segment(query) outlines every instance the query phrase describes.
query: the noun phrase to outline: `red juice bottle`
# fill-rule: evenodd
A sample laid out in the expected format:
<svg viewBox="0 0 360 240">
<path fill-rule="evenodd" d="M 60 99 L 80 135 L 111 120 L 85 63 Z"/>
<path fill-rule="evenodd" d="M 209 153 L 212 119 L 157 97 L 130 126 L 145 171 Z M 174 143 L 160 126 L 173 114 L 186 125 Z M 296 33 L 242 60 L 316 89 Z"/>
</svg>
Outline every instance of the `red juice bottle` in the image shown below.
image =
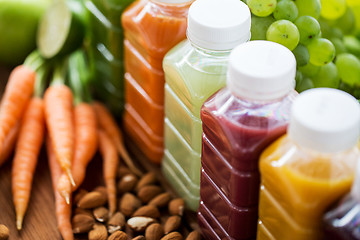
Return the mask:
<svg viewBox="0 0 360 240">
<path fill-rule="evenodd" d="M 227 86 L 216 93 L 204 103 L 201 112 L 201 118 L 203 123 L 201 184 L 200 193 L 200 206 L 198 212 L 198 219 L 204 235 L 208 239 L 255 239 L 258 214 L 258 200 L 260 177 L 258 167 L 258 162 L 261 152 L 273 141 L 285 133 L 289 122 L 290 108 L 297 94 L 294 90 L 294 82 L 296 70 L 296 61 L 290 50 L 276 43 L 264 41 L 253 41 L 241 45 L 234 49 L 230 56 L 227 79 Z"/>
<path fill-rule="evenodd" d="M 334 208 L 329 211 L 325 214 L 323 219 L 324 225 L 324 239 L 331 240 L 360 240 L 360 161 L 358 163 L 356 177 L 350 193 L 342 199 L 338 205 Z M 360 153 L 358 148 L 356 148 L 353 154 L 357 154 L 359 159 L 360 160 Z"/>
</svg>

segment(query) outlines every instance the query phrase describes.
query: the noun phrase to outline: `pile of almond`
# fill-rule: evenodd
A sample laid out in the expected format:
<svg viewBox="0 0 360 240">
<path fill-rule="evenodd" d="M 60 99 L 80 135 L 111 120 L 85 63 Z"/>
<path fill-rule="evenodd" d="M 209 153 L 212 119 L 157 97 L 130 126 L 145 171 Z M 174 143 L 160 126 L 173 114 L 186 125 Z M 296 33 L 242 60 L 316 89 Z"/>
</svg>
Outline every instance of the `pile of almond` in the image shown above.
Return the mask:
<svg viewBox="0 0 360 240">
<path fill-rule="evenodd" d="M 119 201 L 118 206 L 118 212 L 109 217 L 109 211 L 106 206 L 107 200 L 107 195 L 104 187 L 97 187 L 93 191 L 79 190 L 73 199 L 76 206 L 72 220 L 72 226 L 74 234 L 81 234 L 88 233 L 88 240 L 121 240 L 134 239 L 139 240 L 143 239 L 150 240 L 180 240 L 184 239 L 182 232 L 185 228 L 182 224 L 182 217 L 184 213 L 184 201 L 180 198 L 173 199 L 170 193 L 166 192 L 159 184 L 155 173 L 151 172 L 139 178 L 128 169 L 124 167 L 120 167 L 118 173 L 119 180 L 117 185 Z M 200 240 L 201 236 L 196 230 L 186 236 L 186 240 Z"/>
</svg>

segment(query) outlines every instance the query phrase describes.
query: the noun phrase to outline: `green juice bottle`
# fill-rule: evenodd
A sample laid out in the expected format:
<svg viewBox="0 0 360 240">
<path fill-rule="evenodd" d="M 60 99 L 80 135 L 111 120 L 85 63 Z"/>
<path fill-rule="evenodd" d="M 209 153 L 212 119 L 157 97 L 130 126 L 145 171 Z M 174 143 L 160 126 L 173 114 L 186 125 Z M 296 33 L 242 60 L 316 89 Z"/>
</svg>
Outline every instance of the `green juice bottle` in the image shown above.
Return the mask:
<svg viewBox="0 0 360 240">
<path fill-rule="evenodd" d="M 94 76 L 93 83 L 93 87 L 96 97 L 106 103 L 117 117 L 120 117 L 124 106 L 124 70 L 123 57 L 124 53 L 123 48 L 123 30 L 121 24 L 121 16 L 123 12 L 134 0 L 85 0 L 85 4 L 89 14 L 89 19 L 90 23 L 89 28 L 89 33 L 90 41 L 89 52 L 91 59 L 91 65 Z"/>
<path fill-rule="evenodd" d="M 231 50 L 238 45 L 250 39 L 251 18 L 249 9 L 243 2 L 236 0 L 197 0 L 189 7 L 187 39 L 180 43 L 165 56 L 163 64 L 166 82 L 165 87 L 165 150 L 162 165 L 162 170 L 166 178 L 185 201 L 189 209 L 196 211 L 199 204 L 201 157 L 201 147 L 202 125 L 200 117 L 200 110 L 203 103 L 218 90 L 225 86 L 228 58 Z"/>
</svg>

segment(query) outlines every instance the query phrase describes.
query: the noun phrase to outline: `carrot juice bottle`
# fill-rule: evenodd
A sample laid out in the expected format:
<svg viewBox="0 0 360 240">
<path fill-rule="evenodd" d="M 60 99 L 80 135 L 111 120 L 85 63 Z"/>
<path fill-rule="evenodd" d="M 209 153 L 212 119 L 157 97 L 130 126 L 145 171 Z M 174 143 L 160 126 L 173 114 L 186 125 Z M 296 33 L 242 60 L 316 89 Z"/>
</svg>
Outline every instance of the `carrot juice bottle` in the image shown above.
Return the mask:
<svg viewBox="0 0 360 240">
<path fill-rule="evenodd" d="M 231 49 L 249 40 L 250 36 L 251 16 L 249 8 L 242 2 L 238 0 L 198 0 L 191 5 L 189 10 L 188 21 L 187 39 L 180 43 L 165 56 L 163 65 L 166 79 L 165 90 L 165 150 L 162 165 L 163 173 L 169 182 L 185 200 L 187 207 L 194 211 L 198 209 L 200 196 L 201 148 L 201 141 L 202 131 L 200 115 L 200 109 L 205 100 L 225 85 L 228 60 Z"/>
<path fill-rule="evenodd" d="M 291 110 L 291 118 L 287 134 L 276 141 L 262 153 L 260 161 L 261 183 L 259 211 L 258 240 L 270 239 L 283 240 L 314 240 L 323 239 L 322 232 L 322 217 L 327 208 L 349 191 L 354 178 L 356 166 L 359 159 L 359 150 L 357 146 L 360 129 L 360 105 L 351 95 L 336 89 L 321 88 L 305 91 L 295 100 Z"/>
<path fill-rule="evenodd" d="M 181 41 L 186 38 L 187 15 L 189 6 L 191 5 L 192 0 L 139 0 L 129 7 L 124 13 L 122 17 L 122 24 L 124 29 L 125 39 L 124 43 L 125 47 L 125 101 L 124 126 L 125 130 L 146 156 L 147 158 L 156 163 L 160 163 L 163 153 L 164 110 L 164 74 L 162 68 L 162 63 L 164 55 L 174 46 Z"/>
<path fill-rule="evenodd" d="M 296 60 L 291 51 L 279 44 L 266 41 L 252 41 L 243 44 L 234 49 L 230 55 L 227 76 L 227 86 L 215 94 L 204 103 L 201 112 L 201 117 L 203 124 L 201 168 L 200 205 L 198 212 L 198 219 L 206 239 L 214 240 L 221 239 L 256 239 L 258 196 L 260 180 L 258 165 L 259 158 L 263 149 L 284 133 L 289 122 L 291 105 L 297 94 L 294 90 L 294 83 L 296 68 Z"/>
</svg>

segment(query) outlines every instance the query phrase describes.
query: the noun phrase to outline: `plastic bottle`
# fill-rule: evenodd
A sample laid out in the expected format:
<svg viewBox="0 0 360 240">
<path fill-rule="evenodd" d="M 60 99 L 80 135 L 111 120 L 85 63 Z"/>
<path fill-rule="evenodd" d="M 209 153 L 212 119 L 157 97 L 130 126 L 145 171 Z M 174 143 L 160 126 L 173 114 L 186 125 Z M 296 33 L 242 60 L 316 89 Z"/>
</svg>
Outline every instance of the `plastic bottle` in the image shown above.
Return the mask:
<svg viewBox="0 0 360 240">
<path fill-rule="evenodd" d="M 261 156 L 260 162 L 261 184 L 259 210 L 258 240 L 268 239 L 287 240 L 313 240 L 322 239 L 322 217 L 325 211 L 336 201 L 350 190 L 359 157 L 359 150 L 357 146 L 360 130 L 360 106 L 356 99 L 344 92 L 333 89 L 321 88 L 304 91 L 295 101 L 292 107 L 291 119 L 288 130 L 288 134 L 283 136 L 265 150 Z"/>
<path fill-rule="evenodd" d="M 325 235 L 324 239 L 331 240 L 360 240 L 360 160 L 358 163 L 355 181 L 354 181 L 351 192 L 341 200 L 341 201 L 336 207 L 329 211 L 325 214 L 323 220 L 325 228 Z M 359 159 L 360 157 L 360 153 L 358 153 Z"/>
<path fill-rule="evenodd" d="M 200 186 L 201 144 L 202 129 L 200 115 L 200 109 L 205 100 L 226 84 L 226 73 L 230 51 L 236 46 L 249 40 L 250 36 L 251 17 L 249 9 L 243 2 L 236 0 L 198 0 L 192 4 L 189 11 L 187 35 L 188 39 L 180 43 L 168 53 L 164 59 L 164 68 L 166 81 L 165 88 L 165 151 L 162 166 L 163 173 L 175 190 L 184 198 L 188 208 L 196 211 L 199 205 Z"/>
<path fill-rule="evenodd" d="M 258 167 L 259 158 L 263 149 L 284 133 L 289 122 L 291 105 L 297 94 L 294 88 L 296 61 L 292 52 L 280 44 L 264 41 L 252 41 L 236 47 L 230 55 L 227 77 L 227 86 L 215 94 L 204 103 L 201 112 L 201 118 L 203 122 L 203 130 L 202 143 L 200 205 L 198 213 L 199 222 L 206 239 L 255 239 L 258 215 L 258 196 L 260 179 Z"/>
<path fill-rule="evenodd" d="M 94 74 L 93 81 L 94 91 L 97 97 L 107 104 L 116 115 L 120 117 L 124 107 L 124 88 L 123 43 L 123 31 L 120 19 L 123 12 L 134 0 L 124 0 L 120 1 L 116 0 L 87 0 L 84 2 L 89 13 L 90 28 L 89 29 L 90 42 L 89 51 L 92 65 L 91 66 Z"/>
<path fill-rule="evenodd" d="M 125 102 L 124 126 L 125 130 L 147 158 L 156 163 L 160 163 L 163 155 L 164 109 L 164 75 L 162 67 L 163 58 L 168 51 L 182 40 L 186 38 L 186 30 L 188 9 L 193 0 L 142 0 L 135 3 L 125 11 L 122 17 L 122 22 L 125 32 L 125 66 L 126 70 L 125 79 L 125 87 L 126 91 Z"/>
</svg>

